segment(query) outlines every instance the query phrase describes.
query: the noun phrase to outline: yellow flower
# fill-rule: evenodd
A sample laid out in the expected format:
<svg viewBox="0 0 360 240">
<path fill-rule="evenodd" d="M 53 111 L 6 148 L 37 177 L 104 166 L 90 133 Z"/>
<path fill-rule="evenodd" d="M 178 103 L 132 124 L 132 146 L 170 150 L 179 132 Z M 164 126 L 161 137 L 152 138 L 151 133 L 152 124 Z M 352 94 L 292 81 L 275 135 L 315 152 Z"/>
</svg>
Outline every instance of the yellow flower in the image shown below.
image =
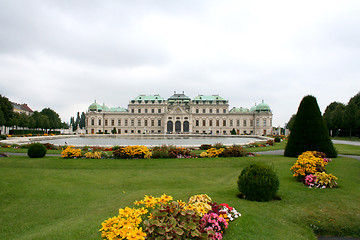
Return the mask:
<svg viewBox="0 0 360 240">
<path fill-rule="evenodd" d="M 160 197 L 159 201 L 163 203 L 169 202 L 169 201 L 173 200 L 173 197 L 169 196 L 165 194 L 164 194 Z"/>
</svg>

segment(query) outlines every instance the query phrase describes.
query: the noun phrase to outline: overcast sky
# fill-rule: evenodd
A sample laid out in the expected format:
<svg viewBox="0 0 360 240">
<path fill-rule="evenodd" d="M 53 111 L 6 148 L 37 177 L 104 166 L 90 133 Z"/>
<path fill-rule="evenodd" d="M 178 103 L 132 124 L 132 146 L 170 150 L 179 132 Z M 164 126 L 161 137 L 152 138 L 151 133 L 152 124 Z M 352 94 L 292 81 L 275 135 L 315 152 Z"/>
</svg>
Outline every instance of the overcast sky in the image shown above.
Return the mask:
<svg viewBox="0 0 360 240">
<path fill-rule="evenodd" d="M 0 94 L 17 103 L 27 103 L 34 111 L 49 107 L 58 113 L 65 123 L 78 112 L 86 111 L 95 100 L 110 107 L 127 107 L 130 100 L 141 94 L 151 95 L 159 94 L 164 98 L 170 97 L 175 91 L 182 92 L 194 99 L 198 94 L 207 95 L 218 94 L 229 101 L 230 106 L 250 108 L 264 100 L 273 110 L 273 126 L 283 126 L 296 111 L 302 98 L 310 94 L 316 97 L 322 112 L 333 101 L 345 103 L 360 91 L 360 0 L 315 0 L 289 1 L 195 0 L 86 0 L 81 1 L 63 0 L 0 0 Z"/>
</svg>

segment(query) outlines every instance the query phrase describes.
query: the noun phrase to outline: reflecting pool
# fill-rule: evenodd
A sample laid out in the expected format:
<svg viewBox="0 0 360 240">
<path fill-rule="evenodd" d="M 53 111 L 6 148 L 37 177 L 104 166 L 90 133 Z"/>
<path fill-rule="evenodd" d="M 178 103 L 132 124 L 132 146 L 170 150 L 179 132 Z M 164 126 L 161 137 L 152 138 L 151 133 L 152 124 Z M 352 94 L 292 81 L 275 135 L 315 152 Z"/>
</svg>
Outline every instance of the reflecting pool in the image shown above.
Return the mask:
<svg viewBox="0 0 360 240">
<path fill-rule="evenodd" d="M 128 136 L 114 137 L 111 135 L 108 136 L 79 136 L 71 138 L 61 139 L 56 139 L 41 141 L 41 143 L 50 143 L 56 145 L 60 145 L 89 146 L 113 146 L 117 145 L 122 146 L 135 145 L 156 146 L 167 145 L 171 145 L 187 147 L 192 146 L 199 146 L 203 144 L 212 144 L 221 143 L 225 145 L 242 145 L 247 144 L 253 142 L 262 141 L 266 139 L 254 136 L 250 137 L 246 136 L 219 136 L 215 137 L 209 136 L 204 137 L 198 136 L 171 136 L 167 135 L 161 136 Z"/>
</svg>

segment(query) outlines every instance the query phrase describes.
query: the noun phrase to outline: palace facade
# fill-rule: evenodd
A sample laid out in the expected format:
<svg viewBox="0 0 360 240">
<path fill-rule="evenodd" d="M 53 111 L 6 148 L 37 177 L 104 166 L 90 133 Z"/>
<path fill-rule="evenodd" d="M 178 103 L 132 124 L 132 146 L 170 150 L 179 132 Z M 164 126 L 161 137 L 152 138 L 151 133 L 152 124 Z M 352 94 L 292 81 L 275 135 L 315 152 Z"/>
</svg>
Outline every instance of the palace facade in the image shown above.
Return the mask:
<svg viewBox="0 0 360 240">
<path fill-rule="evenodd" d="M 175 92 L 171 97 L 165 99 L 158 95 L 140 95 L 130 101 L 127 108 L 116 107 L 110 108 L 104 104 L 100 105 L 96 101 L 90 105 L 86 114 L 86 133 L 91 134 L 99 133 L 134 134 L 162 134 L 166 133 L 197 134 L 230 135 L 235 128 L 236 134 L 264 135 L 271 134 L 272 130 L 272 113 L 270 108 L 267 104 L 263 102 L 250 108 L 238 108 L 234 107 L 229 110 L 229 102 L 218 95 L 204 96 L 206 95 L 199 95 L 193 99 L 190 98 L 183 93 L 179 94 Z"/>
</svg>

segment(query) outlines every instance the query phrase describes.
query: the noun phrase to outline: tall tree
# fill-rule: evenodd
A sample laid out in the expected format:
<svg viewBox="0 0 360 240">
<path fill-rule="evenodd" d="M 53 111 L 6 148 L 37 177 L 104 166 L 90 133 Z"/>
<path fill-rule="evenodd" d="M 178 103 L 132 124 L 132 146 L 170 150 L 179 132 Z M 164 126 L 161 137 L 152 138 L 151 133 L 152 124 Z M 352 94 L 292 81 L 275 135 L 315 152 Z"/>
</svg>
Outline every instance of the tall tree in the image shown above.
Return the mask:
<svg viewBox="0 0 360 240">
<path fill-rule="evenodd" d="M 352 132 L 357 129 L 359 128 L 359 113 L 360 115 L 357 105 L 353 102 L 348 102 L 350 103 L 346 106 L 345 113 L 345 124 L 347 129 L 349 129 L 349 134 L 351 138 L 352 136 Z"/>
<path fill-rule="evenodd" d="M 0 95 L 0 110 L 2 111 L 4 119 L 5 120 L 4 125 L 9 127 L 12 126 L 13 119 L 12 119 L 14 115 L 13 109 L 13 105 L 9 100 L 9 99 L 4 96 Z"/>
<path fill-rule="evenodd" d="M 296 114 L 293 114 L 289 120 L 286 127 L 291 131 L 296 117 Z"/>
<path fill-rule="evenodd" d="M 337 153 L 332 143 L 328 134 L 328 130 L 325 123 L 320 111 L 316 98 L 313 96 L 308 95 L 303 98 L 299 106 L 294 123 L 287 145 L 285 149 L 284 155 L 290 157 L 297 157 L 302 153 L 306 151 L 318 151 L 323 152 L 329 157 L 336 157 Z"/>
<path fill-rule="evenodd" d="M 82 112 L 81 115 L 79 124 L 80 128 L 85 128 L 85 121 L 86 117 L 84 112 Z"/>
<path fill-rule="evenodd" d="M 50 129 L 54 129 L 61 128 L 62 124 L 61 125 L 61 120 L 58 114 L 53 110 L 49 108 L 45 108 L 41 111 L 41 115 L 42 114 L 48 117 L 49 121 L 49 127 Z"/>
<path fill-rule="evenodd" d="M 344 121 L 343 114 L 344 116 L 345 105 L 341 103 L 337 102 L 332 102 L 331 104 L 327 106 L 323 115 L 325 121 L 329 130 L 332 132 L 332 136 L 338 135 L 338 133 L 339 129 L 344 127 Z"/>
<path fill-rule="evenodd" d="M 5 118 L 3 113 L 0 107 L 0 126 L 4 126 L 5 124 Z"/>
</svg>

